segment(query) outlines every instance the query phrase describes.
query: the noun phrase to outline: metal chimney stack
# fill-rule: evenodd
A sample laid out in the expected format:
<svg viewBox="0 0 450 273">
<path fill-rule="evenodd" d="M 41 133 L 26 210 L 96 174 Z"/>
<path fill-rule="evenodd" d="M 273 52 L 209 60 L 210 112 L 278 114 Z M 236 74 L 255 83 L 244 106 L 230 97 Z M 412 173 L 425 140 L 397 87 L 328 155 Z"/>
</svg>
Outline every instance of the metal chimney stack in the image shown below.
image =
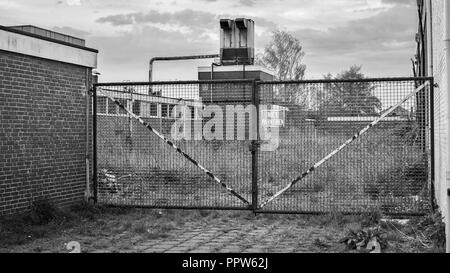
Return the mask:
<svg viewBox="0 0 450 273">
<path fill-rule="evenodd" d="M 255 51 L 254 46 L 254 20 L 243 18 L 237 18 L 233 20 L 229 19 L 220 19 L 220 61 L 222 65 L 254 65 L 254 55 Z"/>
</svg>

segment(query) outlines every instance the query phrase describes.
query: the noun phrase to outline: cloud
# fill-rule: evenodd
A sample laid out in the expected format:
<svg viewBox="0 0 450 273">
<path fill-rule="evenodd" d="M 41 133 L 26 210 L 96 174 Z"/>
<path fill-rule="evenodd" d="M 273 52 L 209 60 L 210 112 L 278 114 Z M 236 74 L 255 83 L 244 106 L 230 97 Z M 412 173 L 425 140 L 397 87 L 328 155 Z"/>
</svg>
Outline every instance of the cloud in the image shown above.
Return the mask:
<svg viewBox="0 0 450 273">
<path fill-rule="evenodd" d="M 193 55 L 202 54 L 211 54 L 218 53 L 219 47 L 218 42 L 198 36 L 174 30 L 165 30 L 152 26 L 145 26 L 141 27 L 135 26 L 130 31 L 122 32 L 116 36 L 106 36 L 94 35 L 90 36 L 88 41 L 92 47 L 100 49 L 99 60 L 99 70 L 104 76 L 103 80 L 119 81 L 127 79 L 134 80 L 143 80 L 147 79 L 148 67 L 148 62 L 152 57 L 159 56 Z M 180 73 L 171 71 L 169 74 L 175 75 L 184 73 L 182 70 Z M 176 64 L 172 63 L 173 66 L 179 66 Z"/>
<path fill-rule="evenodd" d="M 112 15 L 104 17 L 97 19 L 97 22 L 102 23 L 109 23 L 115 26 L 129 25 L 134 23 L 133 17 L 131 15 L 127 14 L 118 14 L 116 15 Z"/>
<path fill-rule="evenodd" d="M 417 4 L 416 0 L 382 0 L 382 3 L 386 4 L 401 5 L 412 6 L 416 6 Z"/>
<path fill-rule="evenodd" d="M 81 5 L 81 0 L 66 0 L 66 3 L 71 6 L 77 6 Z"/>
<path fill-rule="evenodd" d="M 351 20 L 345 26 L 331 27 L 324 31 L 312 29 L 301 29 L 294 31 L 294 35 L 300 38 L 304 42 L 306 47 L 325 53 L 353 53 L 359 50 L 374 50 L 378 51 L 383 50 L 390 49 L 390 44 L 397 44 L 408 42 L 412 45 L 414 44 L 414 34 L 417 27 L 413 24 L 415 16 L 415 9 L 406 10 L 402 7 L 397 6 L 385 11 L 377 14 L 371 17 L 357 20 Z M 410 49 L 407 44 L 402 48 Z"/>
<path fill-rule="evenodd" d="M 255 5 L 255 0 L 239 0 L 239 3 L 242 5 L 251 7 Z"/>
<path fill-rule="evenodd" d="M 325 30 L 318 30 L 310 28 L 306 29 L 298 29 L 292 32 L 302 43 L 307 56 L 305 62 L 317 63 L 323 69 L 332 69 L 338 66 L 330 62 L 333 60 L 340 60 L 338 65 L 344 65 L 348 66 L 355 62 L 369 68 L 372 72 L 378 69 L 378 73 L 391 72 L 395 75 L 402 71 L 402 75 L 410 74 L 409 59 L 414 53 L 414 34 L 416 30 L 415 17 L 415 8 L 396 5 L 385 11 L 380 12 L 368 18 L 353 20 L 342 26 L 331 27 Z M 325 60 L 329 60 L 327 65 Z M 395 74 L 391 71 L 397 71 Z M 318 69 L 314 72 L 317 74 Z"/>
<path fill-rule="evenodd" d="M 17 2 L 8 0 L 4 1 L 0 1 L 0 8 L 11 9 L 19 8 L 20 6 Z"/>
<path fill-rule="evenodd" d="M 416 30 L 416 7 L 405 5 L 404 2 L 376 9 L 364 16 L 360 16 L 341 24 L 322 29 L 293 27 L 290 32 L 300 40 L 306 53 L 305 62 L 308 66 L 307 73 L 309 77 L 318 77 L 329 72 L 336 73 L 354 64 L 362 65 L 369 74 L 374 76 L 409 75 L 411 69 L 409 59 L 414 53 L 414 34 Z M 173 12 L 166 12 L 154 10 L 105 16 L 99 18 L 97 22 L 110 24 L 114 26 L 126 26 L 126 30 L 117 37 L 110 37 L 93 39 L 99 49 L 108 47 L 108 52 L 101 52 L 113 57 L 103 60 L 108 63 L 108 67 L 114 67 L 113 63 L 124 63 L 130 66 L 141 64 L 144 78 L 146 68 L 141 56 L 184 55 L 210 53 L 218 53 L 218 19 L 239 17 L 235 14 L 215 14 L 211 12 L 188 9 L 184 9 Z M 278 27 L 275 22 L 262 16 L 246 16 L 255 20 L 256 27 L 260 30 L 256 35 L 256 46 L 260 51 L 270 40 L 270 31 Z M 354 13 L 355 9 L 348 9 L 349 14 Z M 181 28 L 168 28 L 175 25 Z"/>
<path fill-rule="evenodd" d="M 120 26 L 138 24 L 154 23 L 169 24 L 184 26 L 207 28 L 212 26 L 217 23 L 217 15 L 208 12 L 200 11 L 196 11 L 189 9 L 185 9 L 174 13 L 166 12 L 162 12 L 155 10 L 151 10 L 147 12 L 139 12 L 133 13 L 112 15 L 99 18 L 96 22 L 103 23 L 109 23 L 115 26 Z"/>
</svg>

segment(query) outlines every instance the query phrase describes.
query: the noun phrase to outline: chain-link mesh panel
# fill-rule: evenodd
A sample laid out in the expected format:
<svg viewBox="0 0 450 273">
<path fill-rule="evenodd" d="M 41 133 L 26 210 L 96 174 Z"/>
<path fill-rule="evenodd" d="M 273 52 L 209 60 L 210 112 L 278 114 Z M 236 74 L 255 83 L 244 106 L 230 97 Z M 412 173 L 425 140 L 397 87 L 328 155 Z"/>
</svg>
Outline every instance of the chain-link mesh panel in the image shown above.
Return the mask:
<svg viewBox="0 0 450 273">
<path fill-rule="evenodd" d="M 378 210 L 390 214 L 420 214 L 429 209 L 430 193 L 430 156 L 429 97 L 430 87 L 428 86 L 400 106 L 384 119 L 294 186 L 265 207 L 266 211 L 286 211 L 312 213 L 331 212 L 360 212 Z M 260 151 L 258 160 L 259 178 L 259 203 L 265 201 L 366 126 L 414 91 L 421 81 L 401 80 L 325 81 L 261 83 L 259 87 L 261 105 L 277 105 L 276 110 L 268 115 L 262 114 L 262 124 L 278 134 L 277 148 L 272 151 Z"/>
<path fill-rule="evenodd" d="M 235 105 L 248 104 L 244 90 L 252 95 L 252 84 L 248 82 L 191 83 L 117 84 L 97 85 L 97 131 L 98 201 L 107 204 L 151 207 L 214 208 L 245 208 L 249 206 L 234 196 L 204 171 L 178 152 L 137 120 L 118 107 L 108 96 L 115 98 L 128 109 L 141 118 L 230 188 L 247 200 L 251 200 L 251 154 L 249 150 L 249 140 L 229 140 L 219 135 L 227 130 L 222 126 L 225 116 L 224 112 L 226 105 Z M 210 128 L 210 134 L 205 136 L 202 131 L 204 127 Z M 212 118 L 216 118 L 216 126 L 207 125 Z M 237 121 L 231 125 L 237 130 L 240 125 Z"/>
</svg>

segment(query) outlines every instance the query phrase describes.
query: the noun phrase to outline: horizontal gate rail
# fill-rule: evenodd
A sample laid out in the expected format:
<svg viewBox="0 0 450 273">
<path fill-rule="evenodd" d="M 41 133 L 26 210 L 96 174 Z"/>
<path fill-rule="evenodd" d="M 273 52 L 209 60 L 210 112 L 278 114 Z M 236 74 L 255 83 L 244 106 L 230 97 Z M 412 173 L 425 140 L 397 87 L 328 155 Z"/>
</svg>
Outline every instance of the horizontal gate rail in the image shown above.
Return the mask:
<svg viewBox="0 0 450 273">
<path fill-rule="evenodd" d="M 393 77 L 389 78 L 374 78 L 352 79 L 328 79 L 306 80 L 295 80 L 273 81 L 269 81 L 259 82 L 258 85 L 287 84 L 303 84 L 326 83 L 360 83 L 383 82 L 392 82 L 411 81 L 415 81 L 419 82 L 424 81 L 432 81 L 434 77 Z"/>
</svg>

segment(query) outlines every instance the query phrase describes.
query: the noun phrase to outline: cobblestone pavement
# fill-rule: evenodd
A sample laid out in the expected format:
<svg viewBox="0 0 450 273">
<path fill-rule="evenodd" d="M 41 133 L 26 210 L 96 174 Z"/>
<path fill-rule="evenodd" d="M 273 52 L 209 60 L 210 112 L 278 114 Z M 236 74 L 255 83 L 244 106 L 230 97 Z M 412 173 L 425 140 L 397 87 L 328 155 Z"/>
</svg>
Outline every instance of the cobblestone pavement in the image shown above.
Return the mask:
<svg viewBox="0 0 450 273">
<path fill-rule="evenodd" d="M 330 232 L 330 228 L 308 227 L 295 226 L 295 223 L 278 223 L 267 225 L 263 223 L 253 224 L 247 222 L 235 223 L 231 226 L 223 225 L 190 225 L 176 231 L 168 238 L 149 240 L 142 242 L 138 242 L 127 250 L 117 250 L 121 252 L 162 253 L 284 253 L 289 252 L 293 253 L 306 252 L 337 252 L 342 251 L 342 246 L 337 243 L 343 234 L 339 231 L 335 232 Z"/>
<path fill-rule="evenodd" d="M 76 242 L 80 244 L 81 251 L 86 253 L 115 253 L 119 252 L 144 253 L 269 253 L 346 252 L 345 245 L 338 243 L 347 233 L 350 228 L 357 228 L 360 224 L 352 220 L 337 224 L 330 217 L 309 217 L 260 215 L 256 216 L 250 213 L 238 212 L 176 212 L 167 211 L 162 215 L 149 211 L 136 210 L 122 214 L 105 214 L 93 219 L 85 220 L 51 234 L 22 243 L 5 247 L 0 246 L 0 252 L 68 252 L 67 243 Z"/>
</svg>

